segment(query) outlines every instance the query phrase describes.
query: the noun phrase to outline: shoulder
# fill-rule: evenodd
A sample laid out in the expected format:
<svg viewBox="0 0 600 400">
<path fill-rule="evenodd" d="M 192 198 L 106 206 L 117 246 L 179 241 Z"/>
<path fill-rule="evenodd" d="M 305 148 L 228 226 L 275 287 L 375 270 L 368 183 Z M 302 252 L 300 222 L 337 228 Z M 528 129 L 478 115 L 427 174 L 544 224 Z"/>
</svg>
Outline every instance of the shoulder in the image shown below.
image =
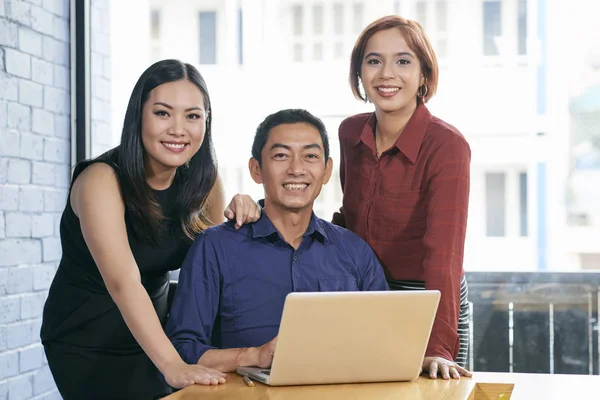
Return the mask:
<svg viewBox="0 0 600 400">
<path fill-rule="evenodd" d="M 362 129 L 365 125 L 373 113 L 361 113 L 346 118 L 340 123 L 339 128 L 339 133 L 340 139 L 347 138 L 351 138 L 361 134 Z"/>
<path fill-rule="evenodd" d="M 346 250 L 351 251 L 356 251 L 360 254 L 363 254 L 367 251 L 371 251 L 370 246 L 359 236 L 355 233 L 343 227 L 334 224 L 328 221 L 318 218 L 320 225 L 324 230 L 330 243 Z"/>
<path fill-rule="evenodd" d="M 236 230 L 235 227 L 235 221 L 227 221 L 208 228 L 198 234 L 195 240 L 195 243 L 209 243 L 216 247 L 227 247 L 232 243 L 241 241 L 250 234 L 250 225 L 246 224 Z"/>
<path fill-rule="evenodd" d="M 432 150 L 437 152 L 442 151 L 446 153 L 448 152 L 453 155 L 460 155 L 470 157 L 471 152 L 469 143 L 461 132 L 456 127 L 437 117 L 433 116 L 427 132 L 427 138 L 430 143 Z"/>
<path fill-rule="evenodd" d="M 82 190 L 88 191 L 93 188 L 97 190 L 119 190 L 119 184 L 117 172 L 115 170 L 111 165 L 103 162 L 95 162 L 86 166 L 85 166 L 80 170 L 78 175 L 74 177 L 73 187 L 73 191 L 77 193 Z"/>
</svg>

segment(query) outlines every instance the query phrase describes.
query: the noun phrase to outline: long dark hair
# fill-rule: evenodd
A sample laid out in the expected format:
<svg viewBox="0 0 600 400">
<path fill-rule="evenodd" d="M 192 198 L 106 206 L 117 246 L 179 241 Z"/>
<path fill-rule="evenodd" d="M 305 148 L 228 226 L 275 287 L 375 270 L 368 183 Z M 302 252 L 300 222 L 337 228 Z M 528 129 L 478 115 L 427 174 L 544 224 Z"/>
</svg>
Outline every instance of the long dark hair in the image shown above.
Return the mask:
<svg viewBox="0 0 600 400">
<path fill-rule="evenodd" d="M 172 185 L 176 185 L 176 196 L 175 207 L 169 215 L 180 220 L 183 234 L 190 239 L 210 224 L 205 208 L 208 196 L 217 179 L 217 164 L 212 141 L 211 128 L 212 113 L 209 93 L 205 81 L 197 69 L 190 64 L 170 59 L 159 61 L 152 65 L 141 75 L 132 92 L 125 115 L 120 145 L 116 149 L 117 174 L 126 208 L 137 236 L 155 245 L 163 232 L 164 221 L 166 217 L 156 201 L 151 188 L 147 183 L 145 172 L 145 151 L 142 141 L 142 109 L 152 90 L 162 84 L 185 79 L 196 85 L 203 94 L 206 113 L 206 132 L 201 147 L 186 165 L 178 168 Z"/>
</svg>

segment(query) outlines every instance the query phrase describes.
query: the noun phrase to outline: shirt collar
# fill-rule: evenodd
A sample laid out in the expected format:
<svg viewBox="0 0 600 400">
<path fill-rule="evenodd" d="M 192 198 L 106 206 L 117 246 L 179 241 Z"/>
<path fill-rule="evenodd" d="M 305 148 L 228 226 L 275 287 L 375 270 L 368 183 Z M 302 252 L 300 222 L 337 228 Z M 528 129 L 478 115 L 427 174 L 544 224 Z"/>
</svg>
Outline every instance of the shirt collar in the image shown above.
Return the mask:
<svg viewBox="0 0 600 400">
<path fill-rule="evenodd" d="M 425 105 L 419 104 L 405 127 L 403 132 L 392 147 L 395 147 L 407 157 L 411 163 L 415 164 L 426 132 L 429 126 L 432 117 L 429 111 Z M 376 152 L 375 134 L 376 120 L 375 113 L 372 113 L 368 118 L 364 127 L 355 144 L 356 146 L 361 142 L 373 149 L 374 153 Z"/>
<path fill-rule="evenodd" d="M 252 234 L 252 238 L 258 238 L 267 237 L 276 234 L 281 237 L 276 228 L 266 214 L 263 209 L 261 213 L 261 217 L 255 223 L 251 224 Z M 318 238 L 325 242 L 328 242 L 328 237 L 322 220 L 321 220 L 312 212 L 310 221 L 307 229 L 303 236 L 310 236 L 314 238 Z M 262 210 L 264 207 L 264 200 L 259 200 L 258 203 Z"/>
</svg>

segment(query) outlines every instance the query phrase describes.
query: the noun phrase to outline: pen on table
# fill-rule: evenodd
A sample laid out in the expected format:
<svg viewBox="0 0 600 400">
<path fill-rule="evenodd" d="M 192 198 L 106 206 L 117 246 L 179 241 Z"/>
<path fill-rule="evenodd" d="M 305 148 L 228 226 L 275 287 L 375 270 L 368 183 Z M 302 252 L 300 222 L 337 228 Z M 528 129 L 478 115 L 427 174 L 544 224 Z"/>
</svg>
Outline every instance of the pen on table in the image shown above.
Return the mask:
<svg viewBox="0 0 600 400">
<path fill-rule="evenodd" d="M 244 375 L 243 378 L 243 380 L 246 385 L 246 386 L 253 387 L 255 386 L 254 382 L 246 375 Z"/>
</svg>

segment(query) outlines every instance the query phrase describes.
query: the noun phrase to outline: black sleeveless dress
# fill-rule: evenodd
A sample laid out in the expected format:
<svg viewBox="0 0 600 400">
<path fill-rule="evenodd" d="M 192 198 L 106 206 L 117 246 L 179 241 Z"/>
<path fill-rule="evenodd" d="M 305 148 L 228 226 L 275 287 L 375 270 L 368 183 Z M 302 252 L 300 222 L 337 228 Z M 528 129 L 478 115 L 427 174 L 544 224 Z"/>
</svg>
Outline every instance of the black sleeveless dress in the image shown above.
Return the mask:
<svg viewBox="0 0 600 400">
<path fill-rule="evenodd" d="M 49 366 L 59 391 L 65 400 L 98 399 L 152 399 L 161 394 L 169 393 L 170 389 L 159 378 L 157 370 L 138 344 L 126 325 L 117 307 L 108 292 L 97 267 L 84 240 L 78 219 L 68 200 L 60 224 L 62 258 L 51 286 L 44 309 L 41 336 Z M 192 242 L 177 234 L 165 234 L 158 246 L 151 246 L 136 236 L 131 228 L 132 223 L 126 212 L 125 219 L 130 247 L 140 270 L 143 285 L 146 289 L 163 326 L 168 312 L 169 271 L 179 268 Z M 177 195 L 173 184 L 169 189 L 154 192 L 157 201 L 168 217 Z M 109 152 L 96 159 L 117 168 L 114 152 Z M 180 222 L 169 220 L 169 232 L 175 232 Z M 76 168 L 73 180 L 86 166 Z"/>
</svg>

